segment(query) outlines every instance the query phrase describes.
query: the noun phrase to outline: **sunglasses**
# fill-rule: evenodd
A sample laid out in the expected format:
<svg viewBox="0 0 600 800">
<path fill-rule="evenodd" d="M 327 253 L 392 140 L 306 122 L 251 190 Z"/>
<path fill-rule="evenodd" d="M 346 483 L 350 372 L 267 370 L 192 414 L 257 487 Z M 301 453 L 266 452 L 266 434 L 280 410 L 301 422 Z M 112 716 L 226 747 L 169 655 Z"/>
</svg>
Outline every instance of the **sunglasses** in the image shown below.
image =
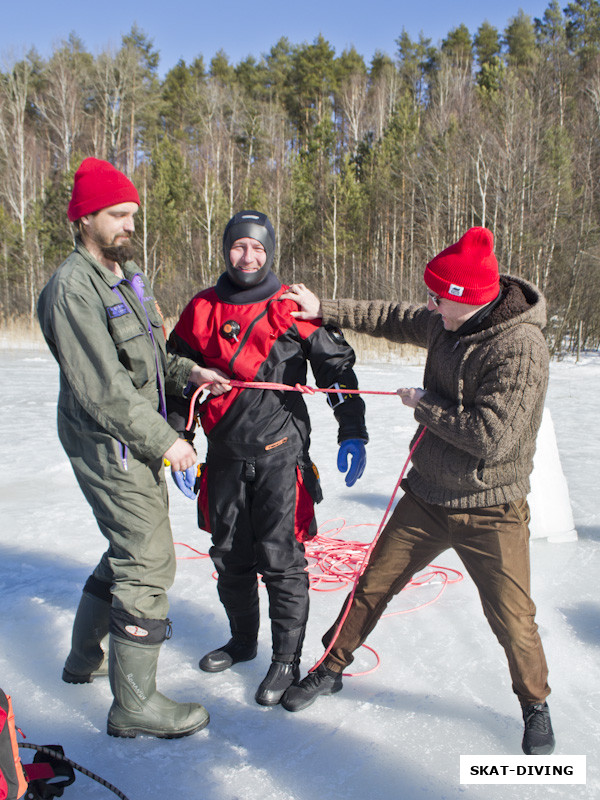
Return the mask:
<svg viewBox="0 0 600 800">
<path fill-rule="evenodd" d="M 440 302 L 442 298 L 440 296 L 435 294 L 428 290 L 427 292 L 428 298 L 433 304 L 436 308 L 438 307 Z"/>
</svg>

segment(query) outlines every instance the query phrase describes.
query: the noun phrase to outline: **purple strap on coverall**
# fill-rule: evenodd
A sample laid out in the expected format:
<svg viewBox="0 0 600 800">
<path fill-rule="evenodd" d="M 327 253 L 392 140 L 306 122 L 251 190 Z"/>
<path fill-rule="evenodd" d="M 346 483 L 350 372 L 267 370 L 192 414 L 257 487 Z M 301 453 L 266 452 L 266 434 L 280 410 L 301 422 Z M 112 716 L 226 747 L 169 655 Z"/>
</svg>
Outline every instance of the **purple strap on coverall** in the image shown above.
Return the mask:
<svg viewBox="0 0 600 800">
<path fill-rule="evenodd" d="M 119 288 L 121 284 L 126 283 L 131 287 L 139 300 L 146 317 L 147 325 L 147 330 L 149 334 L 154 348 L 156 371 L 157 382 L 159 390 L 159 411 L 164 418 L 167 418 L 165 391 L 160 369 L 158 352 L 153 329 L 144 301 L 154 299 L 150 296 L 144 296 L 145 286 L 142 277 L 140 273 L 136 273 L 131 280 L 124 278 L 120 279 L 118 283 L 112 289 L 121 299 L 125 306 L 133 313 L 133 311 L 127 303 Z M 126 445 L 121 442 L 122 461 L 124 469 L 127 469 L 127 455 L 128 449 Z"/>
</svg>

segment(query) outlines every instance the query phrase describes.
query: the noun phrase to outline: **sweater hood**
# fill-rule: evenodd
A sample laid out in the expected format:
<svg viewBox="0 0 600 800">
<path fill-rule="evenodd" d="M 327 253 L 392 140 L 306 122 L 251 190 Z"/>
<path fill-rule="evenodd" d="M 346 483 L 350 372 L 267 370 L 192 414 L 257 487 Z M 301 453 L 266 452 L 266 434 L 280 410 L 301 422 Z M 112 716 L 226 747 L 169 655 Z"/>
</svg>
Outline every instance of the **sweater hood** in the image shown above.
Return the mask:
<svg viewBox="0 0 600 800">
<path fill-rule="evenodd" d="M 532 324 L 541 330 L 545 328 L 547 320 L 546 303 L 544 296 L 536 286 L 523 279 L 507 275 L 500 275 L 501 301 L 482 322 L 480 327 L 471 333 L 457 337 L 462 341 L 466 343 L 482 341 L 491 335 L 495 335 L 517 324 Z"/>
</svg>

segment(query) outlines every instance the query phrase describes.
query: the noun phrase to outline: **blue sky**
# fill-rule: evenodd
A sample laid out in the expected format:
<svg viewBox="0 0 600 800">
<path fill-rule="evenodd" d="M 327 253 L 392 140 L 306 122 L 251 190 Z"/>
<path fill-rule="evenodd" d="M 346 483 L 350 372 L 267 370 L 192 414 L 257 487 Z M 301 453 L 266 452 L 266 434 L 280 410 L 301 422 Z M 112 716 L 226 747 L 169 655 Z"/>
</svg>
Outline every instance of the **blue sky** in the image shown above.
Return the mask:
<svg viewBox="0 0 600 800">
<path fill-rule="evenodd" d="M 200 53 L 207 64 L 218 49 L 224 49 L 232 63 L 237 63 L 248 55 L 259 57 L 284 35 L 293 43 L 311 42 L 321 33 L 335 48 L 336 54 L 353 45 L 368 63 L 376 50 L 395 56 L 397 38 L 404 27 L 413 39 L 422 32 L 436 44 L 452 29 L 464 22 L 473 34 L 485 19 L 502 31 L 508 22 L 521 8 L 532 17 L 541 17 L 550 0 L 479 0 L 304 0 L 298 3 L 281 0 L 237 0 L 205 2 L 201 0 L 142 0 L 130 3 L 112 0 L 96 3 L 52 2 L 45 0 L 7 0 L 3 5 L 0 27 L 0 52 L 2 68 L 20 57 L 33 45 L 43 57 L 49 56 L 54 46 L 74 31 L 82 40 L 89 51 L 95 54 L 108 46 L 119 48 L 121 37 L 135 22 L 152 40 L 161 57 L 159 70 L 162 75 L 182 57 L 188 64 Z"/>
</svg>

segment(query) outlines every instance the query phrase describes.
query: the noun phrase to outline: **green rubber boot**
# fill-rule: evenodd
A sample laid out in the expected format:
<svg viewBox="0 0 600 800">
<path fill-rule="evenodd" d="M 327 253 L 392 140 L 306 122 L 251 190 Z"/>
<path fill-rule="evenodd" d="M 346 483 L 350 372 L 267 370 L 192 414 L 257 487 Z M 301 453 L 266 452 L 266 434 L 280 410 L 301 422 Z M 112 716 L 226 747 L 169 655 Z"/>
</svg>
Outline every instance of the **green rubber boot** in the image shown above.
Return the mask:
<svg viewBox="0 0 600 800">
<path fill-rule="evenodd" d="M 138 733 L 163 738 L 179 738 L 190 735 L 206 727 L 209 721 L 209 714 L 202 705 L 195 703 L 178 703 L 169 699 L 156 690 L 156 674 L 158 657 L 161 644 L 142 644 L 122 639 L 111 633 L 109 651 L 109 677 L 114 699 L 108 715 L 107 732 L 111 736 L 134 738 Z"/>
<path fill-rule="evenodd" d="M 108 635 L 111 604 L 90 593 L 83 591 L 73 625 L 71 650 L 66 660 L 62 675 L 63 681 L 74 684 L 91 683 L 94 677 L 108 676 L 108 665 L 106 655 L 101 643 Z"/>
</svg>

